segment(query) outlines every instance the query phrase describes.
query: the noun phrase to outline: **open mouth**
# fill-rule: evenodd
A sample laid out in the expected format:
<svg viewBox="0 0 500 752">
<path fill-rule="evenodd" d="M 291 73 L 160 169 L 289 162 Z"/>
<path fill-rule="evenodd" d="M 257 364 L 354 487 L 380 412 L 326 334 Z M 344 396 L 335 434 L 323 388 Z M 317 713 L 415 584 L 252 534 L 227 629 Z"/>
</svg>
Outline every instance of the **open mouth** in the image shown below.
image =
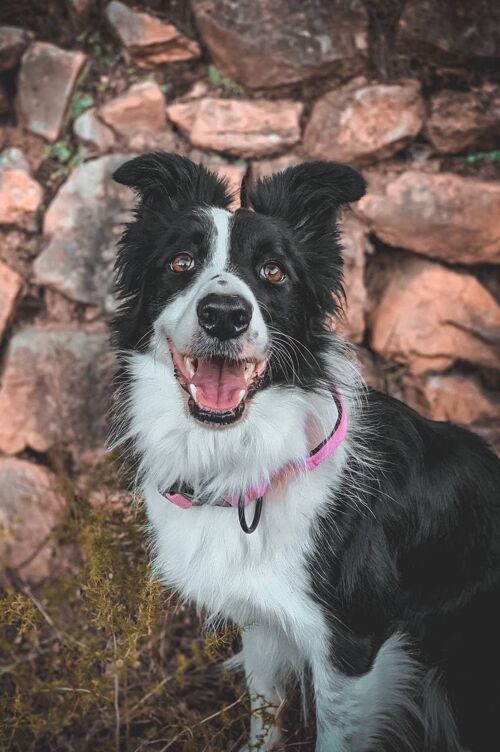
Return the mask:
<svg viewBox="0 0 500 752">
<path fill-rule="evenodd" d="M 241 419 L 250 400 L 258 389 L 266 368 L 266 360 L 245 359 L 237 360 L 220 357 L 199 358 L 191 355 L 183 355 L 178 352 L 171 342 L 169 342 L 170 351 L 174 362 L 174 373 L 180 385 L 188 395 L 188 408 L 192 416 L 200 422 L 222 426 L 231 424 Z"/>
</svg>

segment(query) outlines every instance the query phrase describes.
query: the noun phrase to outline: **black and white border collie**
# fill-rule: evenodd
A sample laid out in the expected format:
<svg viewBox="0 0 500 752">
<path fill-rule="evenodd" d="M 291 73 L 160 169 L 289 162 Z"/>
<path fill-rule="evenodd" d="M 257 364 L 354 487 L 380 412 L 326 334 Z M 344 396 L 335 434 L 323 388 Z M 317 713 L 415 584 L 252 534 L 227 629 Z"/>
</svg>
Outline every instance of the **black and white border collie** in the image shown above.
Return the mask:
<svg viewBox="0 0 500 752">
<path fill-rule="evenodd" d="M 119 306 L 112 328 L 122 372 L 115 440 L 132 450 L 154 538 L 156 567 L 166 584 L 216 618 L 229 619 L 241 627 L 242 652 L 234 662 L 244 666 L 252 705 L 249 749 L 276 749 L 281 745 L 280 710 L 290 681 L 304 682 L 313 689 L 317 730 L 316 752 L 492 752 L 500 747 L 500 462 L 480 438 L 452 424 L 427 421 L 400 402 L 364 387 L 349 348 L 332 330 L 331 323 L 342 304 L 342 252 L 336 222 L 342 206 L 363 196 L 363 177 L 345 164 L 309 162 L 256 182 L 245 191 L 240 210 L 229 212 L 231 198 L 224 180 L 182 156 L 151 154 L 134 158 L 119 168 L 113 178 L 138 192 L 136 215 L 123 234 L 116 263 Z"/>
</svg>

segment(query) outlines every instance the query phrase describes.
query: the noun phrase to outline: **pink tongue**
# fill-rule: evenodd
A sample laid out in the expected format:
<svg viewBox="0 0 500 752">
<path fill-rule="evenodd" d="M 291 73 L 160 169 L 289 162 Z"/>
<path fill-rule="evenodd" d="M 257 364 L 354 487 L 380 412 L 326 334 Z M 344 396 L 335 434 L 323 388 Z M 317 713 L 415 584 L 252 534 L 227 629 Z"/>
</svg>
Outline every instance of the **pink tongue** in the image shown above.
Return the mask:
<svg viewBox="0 0 500 752">
<path fill-rule="evenodd" d="M 211 410 L 224 411 L 234 409 L 240 402 L 240 391 L 246 389 L 246 382 L 244 376 L 244 365 L 230 364 L 222 360 L 199 360 L 196 372 L 191 380 L 197 391 L 197 402 L 202 406 Z"/>
</svg>

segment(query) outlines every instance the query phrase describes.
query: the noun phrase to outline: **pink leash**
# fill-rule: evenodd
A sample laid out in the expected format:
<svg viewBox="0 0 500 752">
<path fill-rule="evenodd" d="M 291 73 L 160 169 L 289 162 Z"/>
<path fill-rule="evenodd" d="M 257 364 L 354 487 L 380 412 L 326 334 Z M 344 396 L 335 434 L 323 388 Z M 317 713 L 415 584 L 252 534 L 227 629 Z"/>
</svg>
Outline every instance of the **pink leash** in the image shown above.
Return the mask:
<svg viewBox="0 0 500 752">
<path fill-rule="evenodd" d="M 238 508 L 240 524 L 244 532 L 251 533 L 256 529 L 260 518 L 263 497 L 271 484 L 279 476 L 294 472 L 307 472 L 313 470 L 319 466 L 336 451 L 346 436 L 348 425 L 348 418 L 343 399 L 337 389 L 332 389 L 332 395 L 338 410 L 338 417 L 332 432 L 305 457 L 297 460 L 292 461 L 275 473 L 269 479 L 249 488 L 243 495 L 225 497 L 219 506 L 229 506 Z M 160 491 L 163 497 L 183 509 L 201 505 L 193 499 L 191 495 L 178 490 L 169 489 L 168 491 Z M 250 526 L 246 522 L 244 510 L 246 506 L 255 500 L 257 503 L 254 518 Z"/>
</svg>

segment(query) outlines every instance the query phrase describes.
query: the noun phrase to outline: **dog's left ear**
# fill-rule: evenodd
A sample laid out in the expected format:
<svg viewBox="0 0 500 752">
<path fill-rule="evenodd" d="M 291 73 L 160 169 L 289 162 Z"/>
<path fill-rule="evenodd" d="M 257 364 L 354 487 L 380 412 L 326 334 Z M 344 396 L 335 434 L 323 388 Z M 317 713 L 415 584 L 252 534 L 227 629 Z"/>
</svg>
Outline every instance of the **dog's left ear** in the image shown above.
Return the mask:
<svg viewBox="0 0 500 752">
<path fill-rule="evenodd" d="M 259 213 L 280 217 L 297 230 L 304 228 L 321 230 L 335 220 L 339 208 L 345 204 L 359 200 L 364 195 L 366 188 L 365 180 L 357 170 L 345 164 L 325 161 L 313 161 L 290 167 L 284 171 L 258 181 L 248 189 L 248 204 Z"/>
<path fill-rule="evenodd" d="M 141 155 L 126 162 L 114 172 L 113 178 L 116 182 L 133 188 L 142 200 L 142 205 L 148 207 L 160 206 L 164 208 L 181 209 L 194 204 L 203 204 L 224 208 L 228 207 L 232 199 L 226 179 L 221 178 L 201 164 L 197 164 L 187 158 L 180 155 L 159 152 Z"/>
</svg>

